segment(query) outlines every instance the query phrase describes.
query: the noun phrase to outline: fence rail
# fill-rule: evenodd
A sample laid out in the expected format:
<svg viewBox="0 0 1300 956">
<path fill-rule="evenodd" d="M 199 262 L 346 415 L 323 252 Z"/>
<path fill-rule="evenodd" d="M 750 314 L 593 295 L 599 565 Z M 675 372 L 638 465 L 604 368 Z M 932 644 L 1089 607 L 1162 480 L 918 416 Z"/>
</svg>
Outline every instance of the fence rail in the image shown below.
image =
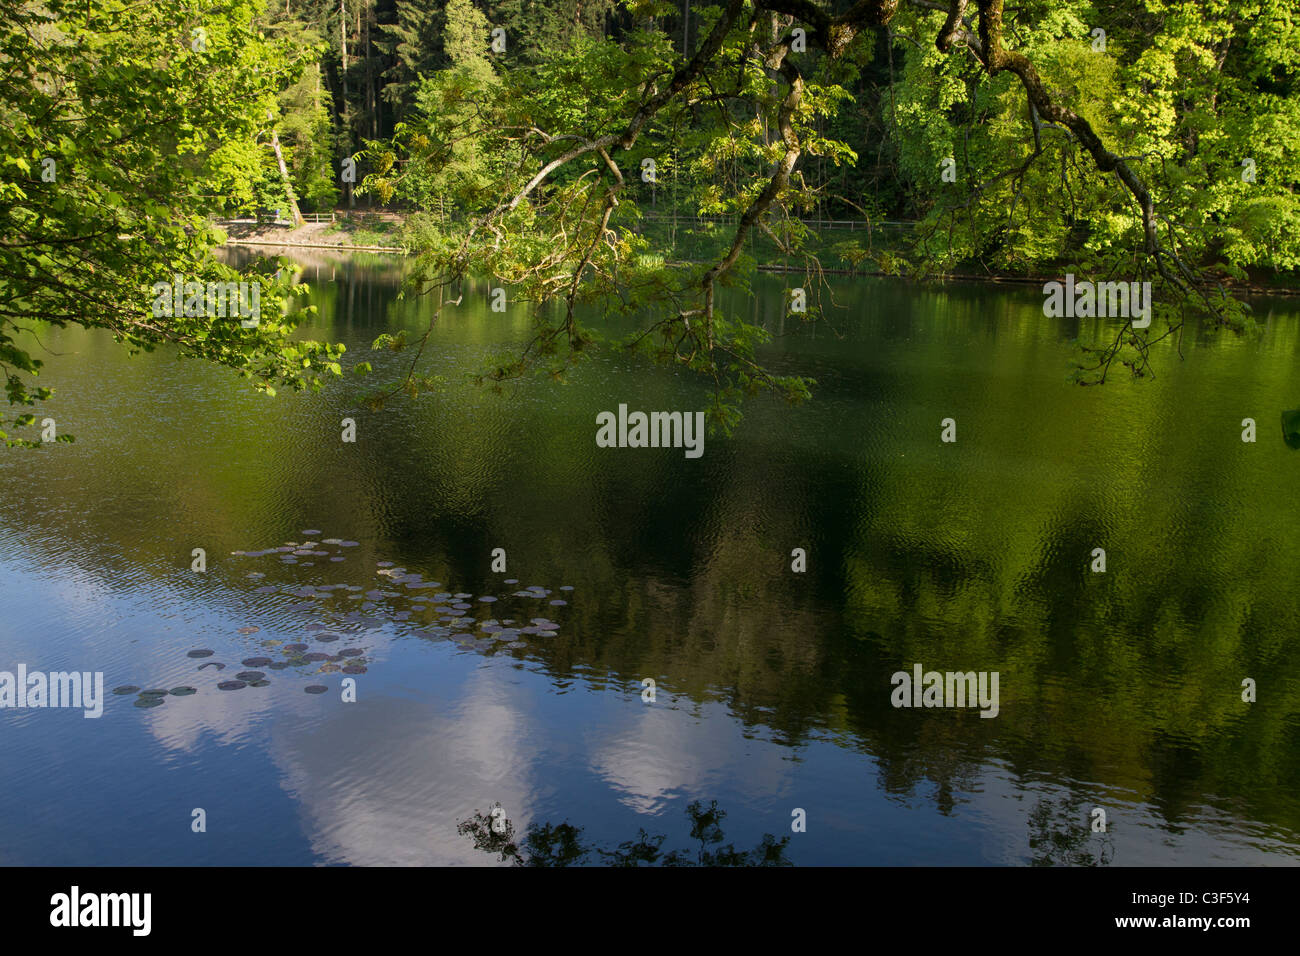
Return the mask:
<svg viewBox="0 0 1300 956">
<path fill-rule="evenodd" d="M 872 221 L 863 219 L 855 220 L 802 219 L 798 220 L 806 226 L 821 229 L 846 229 L 850 231 L 860 230 L 865 231 L 885 227 L 892 228 L 913 229 L 916 224 L 911 221 L 877 220 Z M 716 224 L 735 225 L 740 217 L 712 215 L 680 215 L 675 217 L 670 214 L 654 212 L 642 212 L 643 218 L 654 221 L 675 221 L 679 223 Z"/>
<path fill-rule="evenodd" d="M 212 221 L 219 225 L 236 224 L 251 224 L 278 223 L 284 225 L 292 225 L 292 220 L 286 216 L 274 217 L 264 215 L 255 217 L 227 218 L 217 218 Z M 309 223 L 319 223 L 334 222 L 337 214 L 330 212 L 328 213 L 305 213 L 301 214 L 303 221 Z"/>
<path fill-rule="evenodd" d="M 800 219 L 801 224 L 816 229 L 837 229 L 851 231 L 868 231 L 884 228 L 911 230 L 917 223 L 910 221 L 882 220 L 866 220 Z M 674 215 L 656 212 L 642 212 L 643 218 L 657 222 L 673 221 L 684 224 L 712 224 L 735 225 L 740 217 L 713 215 Z M 220 224 L 231 224 L 271 222 L 290 223 L 286 218 L 274 219 L 259 217 L 255 218 L 217 219 L 213 221 Z M 338 216 L 337 212 L 301 214 L 304 222 L 313 223 L 335 222 Z"/>
</svg>

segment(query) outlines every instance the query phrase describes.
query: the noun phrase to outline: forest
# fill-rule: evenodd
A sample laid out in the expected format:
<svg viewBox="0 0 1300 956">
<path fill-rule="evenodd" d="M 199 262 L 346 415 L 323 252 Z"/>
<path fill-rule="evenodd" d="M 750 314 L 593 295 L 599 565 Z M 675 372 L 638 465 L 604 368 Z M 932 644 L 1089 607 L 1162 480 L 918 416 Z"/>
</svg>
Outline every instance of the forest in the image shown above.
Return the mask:
<svg viewBox="0 0 1300 956">
<path fill-rule="evenodd" d="M 594 0 L 174 0 L 4 0 L 0 223 L 10 240 L 0 246 L 0 368 L 11 405 L 33 405 L 49 395 L 34 383 L 42 362 L 14 340 L 27 320 L 107 328 L 132 351 L 172 344 L 186 354 L 232 367 L 262 390 L 314 388 L 343 371 L 339 346 L 294 338 L 293 285 L 278 272 L 258 278 L 265 321 L 253 330 L 149 314 L 147 289 L 178 274 L 199 285 L 236 279 L 210 252 L 226 238 L 214 219 L 382 208 L 403 214 L 402 245 L 415 257 L 410 289 L 452 303 L 468 279 L 481 277 L 537 311 L 536 334 L 521 351 L 480 376 L 492 384 L 540 371 L 559 378 L 602 334 L 582 321 L 579 306 L 644 317 L 637 335 L 621 343 L 714 382 L 709 422 L 729 429 L 744 398 L 765 391 L 797 403 L 811 396 L 812 380 L 773 373 L 758 356 L 767 331 L 714 308 L 717 288 L 745 283 L 757 263 L 792 271 L 791 313 L 810 323 L 825 316 L 822 276 L 839 268 L 914 277 L 959 274 L 1154 282 L 1154 322 L 1079 343 L 1074 380 L 1097 385 L 1122 368 L 1148 375 L 1152 345 L 1181 334 L 1189 315 L 1239 333 L 1253 326 L 1244 291 L 1289 286 L 1299 258 L 1296 68 L 1300 45 L 1294 0 L 1088 3 L 1083 0 L 908 0 L 729 0 L 725 3 Z M 370 404 L 435 386 L 414 361 L 402 379 L 375 389 Z M 382 337 L 379 347 L 421 353 L 428 335 Z M 31 426 L 30 412 L 0 424 Z"/>
</svg>

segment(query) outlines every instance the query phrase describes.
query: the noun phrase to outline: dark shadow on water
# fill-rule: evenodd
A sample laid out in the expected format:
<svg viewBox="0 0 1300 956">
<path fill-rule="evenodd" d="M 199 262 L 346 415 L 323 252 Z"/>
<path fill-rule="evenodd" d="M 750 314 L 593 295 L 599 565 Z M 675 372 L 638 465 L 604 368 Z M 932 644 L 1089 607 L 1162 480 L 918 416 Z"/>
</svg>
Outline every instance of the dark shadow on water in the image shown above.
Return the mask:
<svg viewBox="0 0 1300 956">
<path fill-rule="evenodd" d="M 1108 832 L 1093 832 L 1088 822 L 1079 823 L 1077 803 L 1070 800 L 1059 802 L 1039 798 L 1029 815 L 1031 866 L 1106 866 L 1114 860 L 1114 844 Z"/>
<path fill-rule="evenodd" d="M 559 867 L 591 864 L 622 867 L 647 866 L 749 867 L 756 866 L 794 866 L 785 854 L 790 837 L 778 839 L 766 833 L 757 847 L 750 851 L 737 850 L 732 843 L 723 845 L 722 821 L 726 815 L 713 800 L 706 806 L 700 801 L 693 801 L 685 810 L 690 823 L 690 838 L 699 842 L 698 848 L 663 851 L 666 835 L 651 835 L 640 828 L 636 839 L 623 842 L 608 850 L 582 840 L 583 829 L 565 822 L 558 824 L 530 824 L 518 842 L 513 824 L 501 814 L 478 812 L 458 825 L 458 832 L 473 839 L 475 847 L 516 866 Z"/>
<path fill-rule="evenodd" d="M 1281 414 L 1283 434 L 1286 445 L 1293 450 L 1300 449 L 1300 409 L 1284 410 Z"/>
</svg>

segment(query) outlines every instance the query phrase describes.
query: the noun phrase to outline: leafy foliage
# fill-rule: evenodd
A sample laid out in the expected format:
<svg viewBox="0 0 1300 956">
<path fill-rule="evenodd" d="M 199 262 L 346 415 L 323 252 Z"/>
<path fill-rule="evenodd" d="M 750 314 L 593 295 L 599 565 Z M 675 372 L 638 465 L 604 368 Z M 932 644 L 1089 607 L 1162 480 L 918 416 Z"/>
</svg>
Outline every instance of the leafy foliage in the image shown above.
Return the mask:
<svg viewBox="0 0 1300 956">
<path fill-rule="evenodd" d="M 285 44 L 259 36 L 249 0 L 161 1 L 149 5 L 52 0 L 43 6 L 7 3 L 3 9 L 8 28 L 0 39 L 0 160 L 4 171 L 0 188 L 0 366 L 10 404 L 30 407 L 51 397 L 51 390 L 34 385 L 45 363 L 34 355 L 40 327 L 75 324 L 107 330 L 132 352 L 172 344 L 182 353 L 233 368 L 263 390 L 318 388 L 324 376 L 337 373 L 340 348 L 291 338 L 295 319 L 283 308 L 293 291 L 287 276 L 241 275 L 215 261 L 210 250 L 223 238 L 205 218 L 215 199 L 249 184 L 256 167 L 257 143 L 279 91 L 303 65 Z M 253 329 L 234 319 L 154 315 L 152 285 L 176 278 L 200 284 L 251 281 L 260 287 L 261 320 Z M 21 428 L 33 422 L 28 413 L 3 425 Z M 37 443 L 0 432 L 9 445 Z"/>
</svg>

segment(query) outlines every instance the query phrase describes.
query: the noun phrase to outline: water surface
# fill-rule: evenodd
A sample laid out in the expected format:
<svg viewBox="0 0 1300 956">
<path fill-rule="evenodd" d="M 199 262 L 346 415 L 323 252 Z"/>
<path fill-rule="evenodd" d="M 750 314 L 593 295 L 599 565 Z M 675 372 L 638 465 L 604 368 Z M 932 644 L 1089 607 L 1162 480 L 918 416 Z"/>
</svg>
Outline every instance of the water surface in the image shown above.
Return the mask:
<svg viewBox="0 0 1300 956">
<path fill-rule="evenodd" d="M 106 335 L 47 329 L 49 414 L 77 443 L 0 455 L 0 669 L 104 671 L 106 687 L 197 688 L 148 709 L 111 694 L 98 721 L 64 710 L 0 710 L 0 862 L 15 864 L 495 864 L 458 826 L 499 804 L 514 828 L 567 821 L 604 849 L 648 831 L 694 853 L 686 807 L 716 800 L 727 842 L 747 850 L 772 833 L 795 864 L 1294 864 L 1300 855 L 1299 456 L 1282 442 L 1279 412 L 1300 405 L 1300 325 L 1292 302 L 1259 302 L 1260 337 L 1238 338 L 1187 330 L 1181 357 L 1161 347 L 1152 381 L 1083 389 L 1066 382 L 1075 322 L 1045 319 L 1034 287 L 920 287 L 886 279 L 836 280 L 831 327 L 806 328 L 781 317 L 787 282 L 770 276 L 728 304 L 766 322 L 776 336 L 763 355 L 781 371 L 816 378 L 815 401 L 798 409 L 760 398 L 731 437 L 710 434 L 698 461 L 675 449 L 597 449 L 598 412 L 697 410 L 709 397 L 700 381 L 604 350 L 560 384 L 528 382 L 497 393 L 459 383 L 530 332 L 525 306 L 490 313 L 485 286 L 439 320 L 428 358 L 449 388 L 372 413 L 345 382 L 317 396 L 254 394 L 234 375 L 159 352 L 130 359 Z M 347 342 L 347 359 L 390 369 L 405 356 L 369 352 L 376 334 L 421 328 L 431 304 L 397 297 L 400 267 L 377 257 L 303 259 L 319 314 L 306 334 Z M 1000 673 L 1000 711 L 892 708 L 892 673 L 925 669 Z M 269 669 L 240 661 L 352 649 L 361 656 Z M 341 669 L 360 660 L 355 704 L 340 700 Z M 535 630 L 500 641 L 481 622 L 509 620 Z M 216 686 L 252 669 L 271 683 L 224 692 Z M 320 555 L 234 555 L 286 545 Z M 1244 417 L 1258 420 L 1259 441 L 1241 441 Z M 940 442 L 942 419 L 956 419 L 957 442 Z M 191 571 L 192 549 L 206 549 L 207 573 Z M 341 442 L 342 418 L 355 419 L 357 442 Z M 806 549 L 807 572 L 791 571 L 792 549 Z M 1257 702 L 1241 701 L 1243 678 L 1258 682 Z M 1106 573 L 1090 572 L 1095 547 L 1106 549 Z M 1091 831 L 1093 808 L 1106 809 L 1107 832 Z M 191 832 L 193 809 L 206 810 L 207 833 Z M 506 550 L 507 572 L 491 572 L 495 548 Z M 806 811 L 807 832 L 790 832 L 795 809 Z"/>
</svg>

